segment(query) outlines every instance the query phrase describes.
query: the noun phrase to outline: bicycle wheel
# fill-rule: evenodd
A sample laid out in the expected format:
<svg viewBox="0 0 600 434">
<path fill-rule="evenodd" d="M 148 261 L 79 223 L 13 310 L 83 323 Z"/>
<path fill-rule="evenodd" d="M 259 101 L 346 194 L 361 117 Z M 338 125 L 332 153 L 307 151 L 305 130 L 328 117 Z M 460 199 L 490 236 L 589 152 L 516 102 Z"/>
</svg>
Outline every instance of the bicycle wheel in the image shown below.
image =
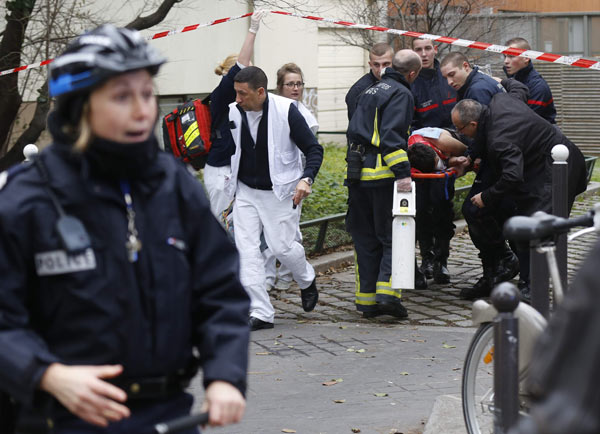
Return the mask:
<svg viewBox="0 0 600 434">
<path fill-rule="evenodd" d="M 484 323 L 478 329 L 470 344 L 464 363 L 462 381 L 462 404 L 464 418 L 468 434 L 492 434 L 494 430 L 494 353 L 494 328 L 492 323 Z"/>
</svg>

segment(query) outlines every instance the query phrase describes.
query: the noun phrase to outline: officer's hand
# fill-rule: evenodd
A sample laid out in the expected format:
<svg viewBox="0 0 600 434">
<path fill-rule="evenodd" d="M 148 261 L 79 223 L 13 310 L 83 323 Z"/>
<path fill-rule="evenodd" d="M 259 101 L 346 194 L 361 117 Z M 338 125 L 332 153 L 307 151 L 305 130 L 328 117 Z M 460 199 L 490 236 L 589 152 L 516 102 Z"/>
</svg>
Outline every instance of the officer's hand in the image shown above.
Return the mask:
<svg viewBox="0 0 600 434">
<path fill-rule="evenodd" d="M 294 205 L 296 205 L 300 204 L 302 200 L 308 196 L 312 191 L 311 187 L 306 181 L 302 180 L 300 180 L 297 185 L 295 189 L 295 192 L 293 197 L 293 201 Z"/>
<path fill-rule="evenodd" d="M 214 381 L 206 388 L 205 401 L 202 406 L 202 412 L 209 410 L 209 425 L 214 426 L 222 426 L 239 422 L 244 414 L 246 402 L 239 390 L 229 383 L 222 381 Z"/>
<path fill-rule="evenodd" d="M 483 202 L 481 193 L 479 193 L 477 194 L 471 198 L 471 202 L 479 208 L 484 208 L 485 206 L 484 202 Z"/>
<path fill-rule="evenodd" d="M 396 187 L 398 192 L 410 192 L 412 187 L 411 186 L 411 181 L 412 181 L 411 177 L 405 177 L 407 178 L 398 179 L 396 182 Z"/>
<path fill-rule="evenodd" d="M 80 366 L 69 366 L 57 363 L 52 363 L 43 374 L 39 388 L 51 394 L 57 399 L 71 412 L 90 424 L 106 427 L 111 422 L 117 421 L 130 416 L 130 410 L 120 403 L 126 401 L 128 395 L 121 389 L 101 379 L 112 378 L 121 374 L 123 370 L 122 365 Z"/>
</svg>

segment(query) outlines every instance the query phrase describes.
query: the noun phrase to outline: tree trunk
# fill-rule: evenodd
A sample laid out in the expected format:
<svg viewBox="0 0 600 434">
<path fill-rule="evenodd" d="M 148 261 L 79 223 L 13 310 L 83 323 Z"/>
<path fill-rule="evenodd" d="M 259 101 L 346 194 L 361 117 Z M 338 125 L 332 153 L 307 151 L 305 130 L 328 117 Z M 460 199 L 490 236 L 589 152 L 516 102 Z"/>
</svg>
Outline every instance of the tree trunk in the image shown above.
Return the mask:
<svg viewBox="0 0 600 434">
<path fill-rule="evenodd" d="M 23 132 L 14 145 L 0 160 L 0 171 L 5 170 L 15 164 L 22 162 L 24 159 L 23 150 L 26 145 L 31 143 L 35 143 L 46 127 L 47 116 L 50 108 L 50 100 L 48 96 L 48 83 L 47 80 L 39 91 L 40 95 L 37 99 L 37 105 L 32 119 L 27 129 Z"/>
<path fill-rule="evenodd" d="M 24 39 L 25 32 L 36 0 L 15 0 L 13 1 L 8 1 L 6 5 L 10 12 L 7 18 L 7 24 L 0 45 L 0 70 L 6 70 L 20 66 L 21 58 L 21 49 Z M 13 124 L 18 112 L 22 100 L 18 90 L 18 73 L 12 73 L 0 77 L 0 112 L 0 155 L 4 154 L 8 145 L 7 140 Z"/>
<path fill-rule="evenodd" d="M 36 142 L 46 126 L 46 121 L 50 106 L 47 81 L 41 88 L 33 118 L 25 132 L 21 134 L 12 148 L 7 153 L 8 139 L 22 101 L 18 89 L 18 72 L 0 77 L 0 130 L 0 156 L 0 172 L 5 169 L 24 160 L 23 149 L 27 144 Z M 0 43 L 0 71 L 20 66 L 21 58 L 21 48 L 29 18 L 35 4 L 35 0 L 17 0 L 7 5 L 11 11 L 11 15 L 7 17 L 7 24 Z M 143 30 L 162 22 L 174 5 L 183 0 L 164 0 L 155 12 L 145 17 L 138 17 L 125 26 L 132 29 Z"/>
</svg>

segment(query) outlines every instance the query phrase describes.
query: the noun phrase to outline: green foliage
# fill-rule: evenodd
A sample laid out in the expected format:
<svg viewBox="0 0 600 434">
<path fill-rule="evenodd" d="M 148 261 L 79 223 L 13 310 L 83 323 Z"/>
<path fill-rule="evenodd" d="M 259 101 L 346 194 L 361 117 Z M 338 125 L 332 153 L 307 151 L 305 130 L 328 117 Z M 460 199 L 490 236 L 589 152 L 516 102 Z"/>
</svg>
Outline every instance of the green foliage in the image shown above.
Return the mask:
<svg viewBox="0 0 600 434">
<path fill-rule="evenodd" d="M 347 206 L 347 189 L 343 184 L 346 167 L 345 157 L 346 151 L 346 147 L 331 143 L 329 144 L 324 144 L 324 158 L 323 163 L 313 186 L 313 192 L 304 202 L 302 208 L 302 221 L 305 221 L 340 213 L 346 212 Z"/>
</svg>

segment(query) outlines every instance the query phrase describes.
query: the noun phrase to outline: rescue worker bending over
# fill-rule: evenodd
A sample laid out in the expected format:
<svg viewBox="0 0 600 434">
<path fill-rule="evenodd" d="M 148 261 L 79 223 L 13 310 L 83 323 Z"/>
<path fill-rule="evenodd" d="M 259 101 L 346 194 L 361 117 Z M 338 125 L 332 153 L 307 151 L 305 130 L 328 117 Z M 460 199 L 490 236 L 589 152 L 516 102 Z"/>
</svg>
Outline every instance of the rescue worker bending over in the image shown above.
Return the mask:
<svg viewBox="0 0 600 434">
<path fill-rule="evenodd" d="M 401 302 L 401 292 L 391 288 L 392 222 L 393 185 L 395 181 L 398 191 L 411 191 L 410 167 L 406 153 L 408 134 L 414 111 L 414 99 L 409 87 L 418 75 L 421 68 L 421 61 L 418 55 L 411 50 L 400 50 L 393 58 L 392 68 L 387 68 L 381 80 L 363 92 L 359 98 L 357 107 L 348 127 L 348 171 L 345 183 L 348 187 L 349 195 L 346 227 L 353 239 L 356 252 L 356 307 L 368 319 L 385 313 L 400 318 L 405 318 L 409 315 Z"/>
</svg>

